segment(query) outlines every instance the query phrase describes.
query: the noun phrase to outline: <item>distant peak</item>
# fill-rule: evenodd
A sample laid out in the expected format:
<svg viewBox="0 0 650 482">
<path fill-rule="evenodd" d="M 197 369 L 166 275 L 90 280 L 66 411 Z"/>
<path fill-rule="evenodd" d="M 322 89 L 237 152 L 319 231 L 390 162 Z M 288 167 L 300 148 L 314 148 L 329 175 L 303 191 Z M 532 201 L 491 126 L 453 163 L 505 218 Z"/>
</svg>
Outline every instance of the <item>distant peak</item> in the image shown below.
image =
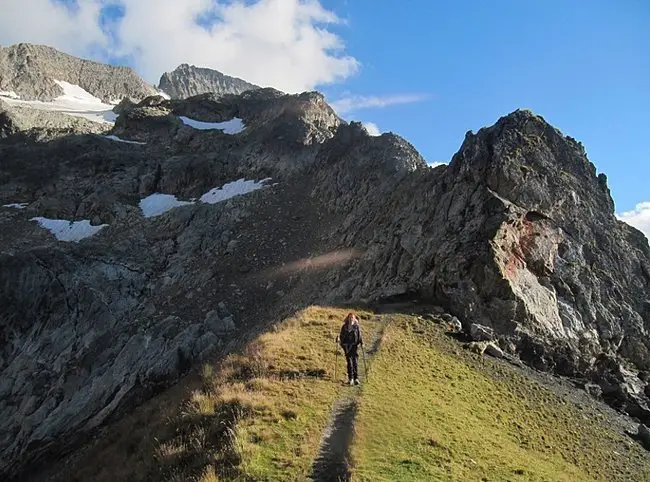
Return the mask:
<svg viewBox="0 0 650 482">
<path fill-rule="evenodd" d="M 239 94 L 246 91 L 259 89 L 259 87 L 244 80 L 239 78 L 229 76 L 215 69 L 194 66 L 187 63 L 182 63 L 171 72 L 166 72 L 162 76 L 159 83 L 159 88 L 166 92 L 174 99 L 181 99 L 207 93 L 213 93 L 217 98 L 227 94 Z"/>
</svg>

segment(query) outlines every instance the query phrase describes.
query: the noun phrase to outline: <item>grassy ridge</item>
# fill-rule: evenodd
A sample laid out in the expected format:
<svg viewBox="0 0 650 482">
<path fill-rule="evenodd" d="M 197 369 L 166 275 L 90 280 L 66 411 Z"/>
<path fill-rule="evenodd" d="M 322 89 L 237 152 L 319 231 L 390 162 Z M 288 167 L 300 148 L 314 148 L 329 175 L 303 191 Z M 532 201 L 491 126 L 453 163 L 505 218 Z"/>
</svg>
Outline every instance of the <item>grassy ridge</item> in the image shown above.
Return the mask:
<svg viewBox="0 0 650 482">
<path fill-rule="evenodd" d="M 234 378 L 223 372 L 212 379 L 215 393 L 219 393 L 220 403 L 237 400 L 255 409 L 257 415 L 241 419 L 237 425 L 237 448 L 241 456 L 241 463 L 238 470 L 242 478 L 253 480 L 304 480 L 307 476 L 317 452 L 322 432 L 329 420 L 330 411 L 341 385 L 333 382 L 335 355 L 335 339 L 346 311 L 342 310 L 311 307 L 280 325 L 274 332 L 263 335 L 258 342 L 259 363 L 260 369 L 246 385 L 239 382 L 228 382 Z M 233 359 L 232 367 L 239 367 L 249 362 L 250 356 L 246 353 L 240 359 Z M 339 355 L 339 376 L 343 366 Z M 361 313 L 366 319 L 371 316 Z"/>
<path fill-rule="evenodd" d="M 226 437 L 221 437 L 218 443 L 199 443 L 193 454 L 194 462 L 199 461 L 203 467 L 199 480 L 206 482 L 220 478 L 227 480 L 306 480 L 318 450 L 321 434 L 329 419 L 330 409 L 342 385 L 333 382 L 335 355 L 335 338 L 346 311 L 311 307 L 284 322 L 245 347 L 241 353 L 228 356 L 216 369 L 209 366 L 204 367 L 204 387 L 199 391 L 195 391 L 186 409 L 186 416 L 199 417 L 203 422 L 194 430 L 195 434 L 218 433 L 221 426 L 226 426 Z M 173 452 L 187 447 L 186 438 L 178 437 L 161 446 L 164 451 Z M 369 314 L 361 313 L 363 317 L 370 318 Z M 186 471 L 185 476 L 193 475 Z"/>
<path fill-rule="evenodd" d="M 386 329 L 380 348 L 369 366 L 370 377 L 356 393 L 359 402 L 351 451 L 354 481 L 503 480 L 579 481 L 584 480 L 650 480 L 650 457 L 642 448 L 603 426 L 600 415 L 585 408 L 581 411 L 512 367 L 461 349 L 459 344 L 445 335 L 442 325 L 403 315 L 391 315 L 393 321 Z M 55 480 L 76 481 L 284 481 L 307 480 L 335 401 L 352 388 L 333 382 L 335 338 L 346 310 L 311 306 L 217 363 L 205 365 L 201 373 L 188 376 L 172 388 L 149 401 L 112 426 L 67 464 Z M 385 326 L 370 313 L 360 312 L 365 337 Z M 344 360 L 339 356 L 339 380 L 344 377 Z"/>
<path fill-rule="evenodd" d="M 310 307 L 289 318 L 238 351 L 213 364 L 204 365 L 200 374 L 190 375 L 169 390 L 149 401 L 111 427 L 64 468 L 56 480 L 75 481 L 194 481 L 209 482 L 219 480 L 261 481 L 266 480 L 305 480 L 318 450 L 322 432 L 329 420 L 331 408 L 343 386 L 333 382 L 336 335 L 348 310 Z M 374 323 L 369 313 L 359 311 L 368 328 Z M 339 354 L 339 380 L 344 369 L 344 362 Z"/>
<path fill-rule="evenodd" d="M 458 349 L 458 344 L 444 335 L 442 330 L 431 323 L 400 315 L 384 336 L 381 350 L 373 362 L 372 376 L 365 386 L 356 422 L 356 435 L 353 445 L 354 479 L 358 481 L 485 480 L 585 481 L 590 480 L 650 480 L 648 458 L 635 443 L 628 447 L 620 436 L 604 428 L 594 414 L 581 412 L 535 382 L 522 376 L 509 367 Z"/>
</svg>

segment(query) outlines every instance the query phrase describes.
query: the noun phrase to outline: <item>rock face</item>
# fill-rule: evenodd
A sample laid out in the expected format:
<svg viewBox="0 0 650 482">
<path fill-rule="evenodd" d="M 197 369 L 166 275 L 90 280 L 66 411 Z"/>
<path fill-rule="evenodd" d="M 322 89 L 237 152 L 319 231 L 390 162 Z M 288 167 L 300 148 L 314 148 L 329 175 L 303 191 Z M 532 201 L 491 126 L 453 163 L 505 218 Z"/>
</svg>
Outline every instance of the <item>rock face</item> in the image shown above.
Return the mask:
<svg viewBox="0 0 650 482">
<path fill-rule="evenodd" d="M 228 76 L 216 70 L 206 68 L 202 68 L 186 64 L 182 64 L 171 72 L 165 72 L 161 77 L 159 84 L 159 88 L 166 93 L 173 99 L 182 99 L 202 94 L 210 93 L 214 94 L 217 98 L 227 94 L 239 94 L 251 90 L 259 89 L 259 87 L 238 78 Z"/>
<path fill-rule="evenodd" d="M 395 134 L 370 137 L 361 124 L 342 122 L 317 92 L 288 96 L 272 89 L 256 89 L 236 95 L 205 94 L 178 101 L 150 97 L 138 103 L 123 102 L 111 134 L 140 144 L 119 143 L 76 125 L 39 130 L 39 136 L 29 135 L 27 117 L 0 113 L 0 205 L 26 203 L 26 208 L 0 207 L 0 475 L 16 478 L 75 447 L 113 414 L 128 410 L 210 354 L 226 352 L 237 340 L 295 307 L 316 302 L 370 301 L 388 297 L 418 297 L 443 306 L 466 329 L 491 339 L 489 353 L 503 357 L 499 344 L 538 368 L 587 377 L 602 388 L 603 397 L 619 408 L 648 419 L 646 385 L 636 374 L 650 365 L 650 248 L 643 234 L 616 220 L 606 181 L 587 160 L 583 147 L 528 111 L 517 111 L 475 134 L 470 133 L 448 166 L 429 168 L 413 146 Z M 31 219 L 36 216 L 109 225 L 96 234 L 75 244 L 58 241 Z M 210 190 L 241 178 L 252 180 L 270 179 L 265 188 L 212 205 L 194 201 Z M 144 218 L 137 203 L 154 192 L 173 195 L 186 203 L 154 218 Z M 240 118 L 245 128 L 237 134 L 188 127 L 181 117 L 214 124 Z"/>
<path fill-rule="evenodd" d="M 619 354 L 644 369 L 650 361 L 648 350 L 650 270 L 648 241 L 640 232 L 616 219 L 604 174 L 598 175 L 578 142 L 563 135 L 539 117 L 527 111 L 517 111 L 475 134 L 469 133 L 448 167 L 422 170 L 384 182 L 372 180 L 372 164 L 359 174 L 359 142 L 337 147 L 338 170 L 323 170 L 322 192 L 331 207 L 347 219 L 332 236 L 345 240 L 367 253 L 355 265 L 345 284 L 336 286 L 330 295 L 359 299 L 413 293 L 441 304 L 459 317 L 467 329 L 472 322 L 486 325 L 517 345 L 522 356 L 537 367 L 576 376 L 593 366 L 595 356 L 601 353 Z M 340 171 L 349 173 L 342 183 Z M 363 193 L 363 200 L 359 201 L 355 193 Z"/>
<path fill-rule="evenodd" d="M 53 81 L 64 81 L 81 87 L 88 92 L 107 103 L 118 102 L 125 96 L 138 101 L 148 96 L 156 94 L 156 90 L 141 79 L 131 68 L 112 66 L 78 58 L 58 51 L 48 46 L 21 43 L 7 47 L 0 47 L 0 91 L 13 92 L 23 100 L 33 100 L 50 101 L 63 94 L 63 89 Z"/>
<path fill-rule="evenodd" d="M 0 204 L 27 202 L 26 208 L 0 207 L 0 434 L 0 474 L 19 478 L 26 465 L 58 454 L 82 440 L 119 408 L 124 410 L 178 376 L 209 353 L 228 349 L 228 343 L 307 297 L 317 281 L 297 263 L 325 250 L 319 236 L 331 223 L 310 195 L 313 182 L 307 174 L 321 142 L 333 136 L 341 122 L 318 93 L 284 96 L 274 91 L 258 91 L 216 102 L 209 96 L 182 101 L 145 100 L 138 106 L 125 104 L 113 132 L 125 139 L 139 139 L 147 144 L 128 145 L 91 133 L 42 130 L 37 140 L 25 134 L 19 122 L 7 122 L 7 135 L 0 143 Z M 278 184 L 213 205 L 200 203 L 180 207 L 153 218 L 143 218 L 137 203 L 147 195 L 160 191 L 187 200 L 240 178 L 260 180 L 271 176 Z M 109 224 L 99 233 L 76 244 L 58 241 L 32 220 L 32 216 L 72 220 L 89 219 L 92 224 Z M 241 134 L 229 135 L 217 130 L 199 131 L 181 123 L 179 114 L 203 121 L 222 121 L 240 115 L 246 127 Z M 48 113 L 65 123 L 67 115 Z"/>
</svg>

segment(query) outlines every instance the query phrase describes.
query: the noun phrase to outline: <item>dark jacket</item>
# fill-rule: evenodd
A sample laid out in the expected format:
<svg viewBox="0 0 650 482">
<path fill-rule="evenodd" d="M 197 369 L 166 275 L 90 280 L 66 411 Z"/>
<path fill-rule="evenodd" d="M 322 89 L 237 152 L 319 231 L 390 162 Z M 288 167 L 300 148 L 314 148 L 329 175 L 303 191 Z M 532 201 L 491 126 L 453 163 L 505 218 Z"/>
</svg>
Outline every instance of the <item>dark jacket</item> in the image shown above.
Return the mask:
<svg viewBox="0 0 650 482">
<path fill-rule="evenodd" d="M 358 324 L 354 324 L 350 323 L 349 325 L 344 324 L 341 329 L 339 338 L 340 344 L 346 352 L 350 348 L 355 347 L 363 343 L 360 328 Z"/>
</svg>

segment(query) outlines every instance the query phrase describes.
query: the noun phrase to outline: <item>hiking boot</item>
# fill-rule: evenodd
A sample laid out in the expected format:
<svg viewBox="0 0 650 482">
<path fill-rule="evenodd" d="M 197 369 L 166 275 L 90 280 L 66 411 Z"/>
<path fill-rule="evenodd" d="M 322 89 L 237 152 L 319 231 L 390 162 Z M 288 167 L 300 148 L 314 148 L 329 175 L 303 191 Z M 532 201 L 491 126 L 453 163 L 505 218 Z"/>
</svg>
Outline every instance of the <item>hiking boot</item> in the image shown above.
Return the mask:
<svg viewBox="0 0 650 482">
<path fill-rule="evenodd" d="M 354 379 L 354 383 L 355 385 L 359 385 L 360 383 L 358 378 L 356 379 Z"/>
<path fill-rule="evenodd" d="M 354 380 L 352 379 L 349 380 L 349 385 L 354 385 Z"/>
</svg>

